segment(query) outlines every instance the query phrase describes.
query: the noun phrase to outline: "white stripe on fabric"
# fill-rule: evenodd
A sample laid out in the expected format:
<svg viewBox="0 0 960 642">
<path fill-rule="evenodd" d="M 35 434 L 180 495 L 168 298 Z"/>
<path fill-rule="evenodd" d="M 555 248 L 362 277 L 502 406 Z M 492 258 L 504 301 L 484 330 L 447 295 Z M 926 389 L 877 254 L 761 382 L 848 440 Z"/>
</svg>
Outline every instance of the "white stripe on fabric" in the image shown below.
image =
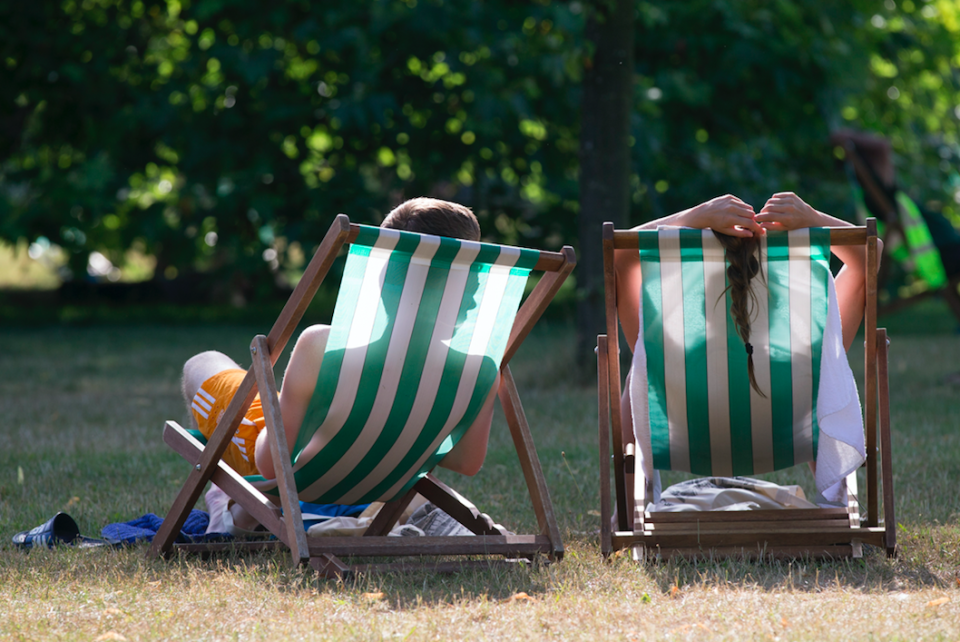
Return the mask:
<svg viewBox="0 0 960 642">
<path fill-rule="evenodd" d="M 208 412 L 212 410 L 212 405 L 206 402 L 203 397 L 202 398 L 199 394 L 194 397 L 193 401 L 204 409 Z"/>
<path fill-rule="evenodd" d="M 367 420 L 354 441 L 333 467 L 311 484 L 307 489 L 309 496 L 321 496 L 349 475 L 367 454 L 382 432 L 394 403 L 409 344 L 430 266 L 430 262 L 440 245 L 439 237 L 424 235 L 412 256 L 403 287 L 376 397 Z"/>
<path fill-rule="evenodd" d="M 733 475 L 730 419 L 728 353 L 726 320 L 727 316 L 725 291 L 726 285 L 725 281 L 726 267 L 723 247 L 711 230 L 703 230 L 703 262 L 706 316 L 706 345 L 709 422 L 711 450 L 711 469 L 714 476 L 728 476 Z"/>
<path fill-rule="evenodd" d="M 206 391 L 202 387 L 198 389 L 197 394 L 205 398 L 211 404 L 215 403 L 216 399 L 211 394 Z"/>
<path fill-rule="evenodd" d="M 773 466 L 772 413 L 771 398 L 772 394 L 770 357 L 769 310 L 769 290 L 759 276 L 769 274 L 767 246 L 767 238 L 764 234 L 761 238 L 760 249 L 760 261 L 761 271 L 751 282 L 751 288 L 755 295 L 751 300 L 750 318 L 751 322 L 751 341 L 756 382 L 766 396 L 761 396 L 750 386 L 751 429 L 754 465 L 754 470 L 770 470 Z"/>
<path fill-rule="evenodd" d="M 191 406 L 197 413 L 205 419 L 209 419 L 209 414 L 203 409 L 194 402 Z"/>
<path fill-rule="evenodd" d="M 383 496 L 390 497 L 397 493 L 410 478 L 414 474 L 421 468 L 427 459 L 435 453 L 443 441 L 459 423 L 466 411 L 477 384 L 477 380 L 487 349 L 506 288 L 511 277 L 510 270 L 516 263 L 520 256 L 520 252 L 514 248 L 503 248 L 500 255 L 491 268 L 482 300 L 479 306 L 475 328 L 454 402 L 448 419 L 433 443 L 427 448 L 412 467 Z"/>
<path fill-rule="evenodd" d="M 392 472 L 411 448 L 427 420 L 436 398 L 441 380 L 449 346 L 470 272 L 470 266 L 481 249 L 478 243 L 461 241 L 461 247 L 452 263 L 445 287 L 416 395 L 409 417 L 391 449 L 366 477 L 341 499 L 341 503 L 351 503 L 375 487 Z"/>
<path fill-rule="evenodd" d="M 813 428 L 812 405 L 813 394 L 812 385 L 812 351 L 811 268 L 809 228 L 789 232 L 788 239 L 789 246 L 791 350 L 793 414 L 794 462 L 799 463 L 813 461 L 812 432 Z"/>
<path fill-rule="evenodd" d="M 309 462 L 342 428 L 351 411 L 355 401 L 366 355 L 381 299 L 382 280 L 392 252 L 400 237 L 399 231 L 381 228 L 377 242 L 370 249 L 357 303 L 344 353 L 338 382 L 326 418 L 297 459 L 294 470 L 299 470 Z"/>
<path fill-rule="evenodd" d="M 660 256 L 664 363 L 666 388 L 665 392 L 670 445 L 670 460 L 672 469 L 690 471 L 689 436 L 688 432 L 686 388 L 683 291 L 679 233 L 679 229 L 661 229 L 658 236 Z"/>
</svg>

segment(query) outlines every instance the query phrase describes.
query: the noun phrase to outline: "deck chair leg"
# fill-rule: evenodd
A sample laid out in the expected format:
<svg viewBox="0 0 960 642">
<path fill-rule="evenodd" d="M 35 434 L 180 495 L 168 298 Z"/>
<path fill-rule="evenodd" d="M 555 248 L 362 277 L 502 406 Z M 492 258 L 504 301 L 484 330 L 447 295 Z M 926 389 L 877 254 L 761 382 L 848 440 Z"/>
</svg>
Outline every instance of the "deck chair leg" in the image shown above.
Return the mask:
<svg viewBox="0 0 960 642">
<path fill-rule="evenodd" d="M 309 560 L 310 556 L 292 469 L 290 453 L 280 409 L 271 357 L 266 336 L 257 335 L 251 345 L 251 355 L 253 359 L 253 368 L 261 394 L 261 399 L 266 425 L 272 444 L 272 457 L 283 509 L 283 522 L 285 526 L 286 543 L 290 547 L 294 565 L 306 564 Z"/>
<path fill-rule="evenodd" d="M 611 402 L 610 397 L 607 346 L 607 335 L 598 335 L 597 342 L 598 388 L 598 428 L 600 479 L 600 531 L 601 551 L 603 558 L 607 558 L 613 553 L 612 542 L 612 532 L 610 461 L 610 433 L 611 427 L 610 416 Z"/>
<path fill-rule="evenodd" d="M 564 549 L 552 504 L 534 443 L 509 366 L 504 366 L 501 370 L 502 377 L 499 392 L 499 396 L 516 449 L 542 534 L 549 538 L 553 549 L 553 556 L 558 560 L 562 558 Z"/>
<path fill-rule="evenodd" d="M 892 449 L 890 428 L 889 392 L 888 369 L 888 343 L 886 330 L 881 328 L 877 333 L 878 350 L 879 420 L 880 472 L 882 485 L 885 535 L 885 547 L 888 557 L 894 557 L 896 553 L 896 524 L 894 500 L 894 490 L 892 468 Z"/>
</svg>

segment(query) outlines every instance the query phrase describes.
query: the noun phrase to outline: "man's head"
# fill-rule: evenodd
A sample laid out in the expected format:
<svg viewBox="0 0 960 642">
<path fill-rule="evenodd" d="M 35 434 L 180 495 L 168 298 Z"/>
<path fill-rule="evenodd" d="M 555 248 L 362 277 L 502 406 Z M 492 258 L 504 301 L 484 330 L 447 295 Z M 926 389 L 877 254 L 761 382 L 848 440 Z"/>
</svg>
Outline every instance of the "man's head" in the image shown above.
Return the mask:
<svg viewBox="0 0 960 642">
<path fill-rule="evenodd" d="M 443 200 L 421 197 L 407 200 L 389 213 L 382 223 L 381 227 L 426 234 L 476 241 L 480 241 L 480 229 L 478 221 L 470 209 L 462 205 Z"/>
</svg>

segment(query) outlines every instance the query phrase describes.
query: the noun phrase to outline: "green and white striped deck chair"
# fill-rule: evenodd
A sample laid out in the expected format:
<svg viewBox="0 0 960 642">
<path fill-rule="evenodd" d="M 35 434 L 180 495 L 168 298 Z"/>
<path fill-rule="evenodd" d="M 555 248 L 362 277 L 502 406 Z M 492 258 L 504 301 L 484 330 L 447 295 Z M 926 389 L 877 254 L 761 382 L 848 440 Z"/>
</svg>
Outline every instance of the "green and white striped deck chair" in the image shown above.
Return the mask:
<svg viewBox="0 0 960 642">
<path fill-rule="evenodd" d="M 211 477 L 293 550 L 296 562 L 308 560 L 323 573 L 342 574 L 351 570 L 336 555 L 490 554 L 562 556 L 562 546 L 539 464 L 507 363 L 574 265 L 572 250 L 550 253 L 352 224 L 342 214 L 326 236 L 337 240 L 319 250 L 303 279 L 318 284 L 340 246 L 350 245 L 316 388 L 295 444 L 278 443 L 278 451 L 291 453 L 275 467 L 280 473 L 275 481 L 256 476 L 240 479 L 222 464 Z M 533 536 L 513 536 L 481 515 L 471 504 L 429 475 L 473 423 L 500 371 L 502 378 L 500 393 L 542 531 Z M 315 503 L 361 504 L 375 501 L 388 502 L 364 538 L 297 539 L 304 529 L 286 520 L 293 513 L 299 522 L 298 499 Z M 479 535 L 474 538 L 392 538 L 384 536 L 418 491 Z M 257 379 L 270 435 L 285 443 L 272 369 L 283 343 L 259 336 L 252 346 L 254 365 L 246 379 Z M 296 290 L 273 330 L 288 338 L 317 286 Z M 546 272 L 521 309 L 520 304 L 530 272 L 536 270 Z M 167 424 L 180 451 L 185 438 Z M 268 497 L 284 506 L 281 520 Z M 229 408 L 214 437 L 225 427 Z"/>
<path fill-rule="evenodd" d="M 707 548 L 831 556 L 859 554 L 855 542 L 885 543 L 886 529 L 861 527 L 856 495 L 856 470 L 864 460 L 864 436 L 856 387 L 842 347 L 842 332 L 829 265 L 831 230 L 819 228 L 769 234 L 761 240 L 761 274 L 750 284 L 756 296 L 751 308 L 751 344 L 759 395 L 749 384 L 746 349 L 731 316 L 724 250 L 711 230 L 668 228 L 655 231 L 615 232 L 609 229 L 609 266 L 614 249 L 639 251 L 642 276 L 640 334 L 628 383 L 635 443 L 621 444 L 625 469 L 618 476 L 618 515 L 632 515 L 632 524 L 620 519 L 620 533 L 604 533 L 606 551 L 625 546 L 643 546 L 649 553 L 695 555 Z M 817 488 L 831 499 L 847 497 L 846 507 L 735 512 L 662 513 L 645 509 L 659 498 L 659 470 L 677 470 L 708 477 L 756 475 L 817 461 Z M 613 373 L 609 339 L 601 336 L 601 396 L 612 410 L 619 406 L 619 367 Z M 833 232 L 840 242 L 851 239 L 866 244 L 866 231 Z M 607 288 L 615 288 L 616 273 L 609 269 Z M 607 439 L 608 426 L 601 427 L 601 440 Z M 616 380 L 616 397 L 610 394 Z"/>
</svg>

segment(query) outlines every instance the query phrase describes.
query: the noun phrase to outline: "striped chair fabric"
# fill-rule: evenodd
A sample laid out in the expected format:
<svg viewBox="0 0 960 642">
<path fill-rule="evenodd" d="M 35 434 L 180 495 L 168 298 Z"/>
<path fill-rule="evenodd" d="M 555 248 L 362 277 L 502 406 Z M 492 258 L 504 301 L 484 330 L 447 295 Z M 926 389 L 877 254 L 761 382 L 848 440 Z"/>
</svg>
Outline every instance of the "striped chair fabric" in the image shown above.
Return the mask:
<svg viewBox="0 0 960 642">
<path fill-rule="evenodd" d="M 747 354 L 730 313 L 730 297 L 723 249 L 711 230 L 669 228 L 638 233 L 643 280 L 641 332 L 647 363 L 651 449 L 654 469 L 687 471 L 700 475 L 746 475 L 763 473 L 816 459 L 818 432 L 816 407 L 822 342 L 827 315 L 830 245 L 829 230 L 813 228 L 766 235 L 761 242 L 761 273 L 750 283 L 755 297 L 751 311 L 751 339 L 756 378 L 764 397 L 751 388 L 747 371 Z"/>
<path fill-rule="evenodd" d="M 296 443 L 291 446 L 294 474 L 301 501 L 353 504 L 396 499 L 439 463 L 472 424 L 493 386 L 530 270 L 541 257 L 537 251 L 359 225 L 361 231 L 350 247 L 317 384 Z M 277 494 L 276 480 L 246 478 L 265 494 Z"/>
</svg>

